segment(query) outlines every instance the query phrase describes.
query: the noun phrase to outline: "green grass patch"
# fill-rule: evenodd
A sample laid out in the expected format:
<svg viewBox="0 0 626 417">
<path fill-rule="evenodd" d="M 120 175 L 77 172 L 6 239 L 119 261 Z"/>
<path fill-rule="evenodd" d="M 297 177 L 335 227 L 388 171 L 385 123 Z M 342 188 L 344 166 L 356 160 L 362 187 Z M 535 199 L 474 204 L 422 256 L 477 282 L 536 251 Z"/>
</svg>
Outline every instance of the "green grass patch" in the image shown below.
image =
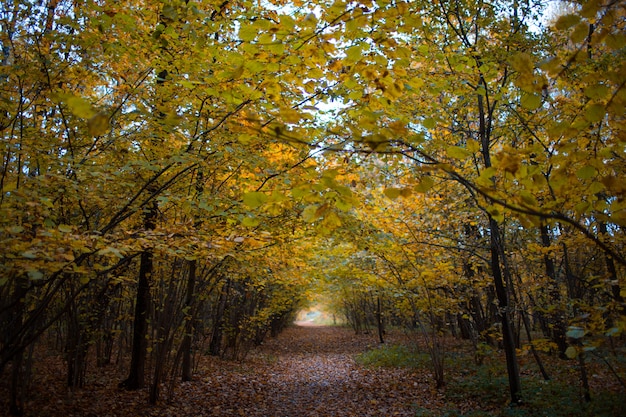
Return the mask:
<svg viewBox="0 0 626 417">
<path fill-rule="evenodd" d="M 452 403 L 461 403 L 466 399 L 470 398 L 480 404 L 487 409 L 497 409 L 501 412 L 490 414 L 505 417 L 609 417 L 620 415 L 626 415 L 626 401 L 622 395 L 601 391 L 592 392 L 592 400 L 589 404 L 582 401 L 579 385 L 557 380 L 544 381 L 535 377 L 522 377 L 522 396 L 524 403 L 519 406 L 508 406 L 509 396 L 508 381 L 506 370 L 491 366 L 483 366 L 478 368 L 477 372 L 460 377 L 456 377 L 447 385 L 446 396 Z M 453 409 L 441 414 L 432 414 L 437 416 L 450 415 L 467 416 L 484 415 L 477 411 L 478 414 L 455 414 Z"/>
<path fill-rule="evenodd" d="M 428 354 L 416 352 L 404 345 L 383 345 L 379 347 L 357 355 L 356 359 L 358 363 L 365 366 L 382 367 L 413 368 L 425 368 L 430 366 L 430 358 Z"/>
</svg>

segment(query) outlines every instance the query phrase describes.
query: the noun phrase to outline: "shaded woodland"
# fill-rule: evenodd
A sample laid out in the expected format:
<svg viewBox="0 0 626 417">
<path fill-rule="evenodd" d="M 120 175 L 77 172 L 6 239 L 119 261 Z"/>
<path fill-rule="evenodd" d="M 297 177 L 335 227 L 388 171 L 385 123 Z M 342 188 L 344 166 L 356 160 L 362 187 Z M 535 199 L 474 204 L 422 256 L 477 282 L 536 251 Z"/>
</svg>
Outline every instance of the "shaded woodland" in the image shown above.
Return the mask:
<svg viewBox="0 0 626 417">
<path fill-rule="evenodd" d="M 98 375 L 123 373 L 115 385 L 130 400 L 161 407 L 175 399 L 178 388 L 193 383 L 210 358 L 225 366 L 236 366 L 291 323 L 299 312 L 317 302 L 350 326 L 355 334 L 386 346 L 389 333 L 404 332 L 404 345 L 427 355 L 431 387 L 442 394 L 458 376 L 448 362 L 468 348 L 477 368 L 497 357 L 501 367 L 488 368 L 507 381 L 509 405 L 523 407 L 537 395 L 536 381 L 575 381 L 581 412 L 594 413 L 594 395 L 626 392 L 626 269 L 626 185 L 626 4 L 615 0 L 580 0 L 545 4 L 535 0 L 325 1 L 100 0 L 9 0 L 0 5 L 0 140 L 2 155 L 0 178 L 0 363 L 3 409 L 13 415 L 29 414 L 28 405 L 39 384 L 54 374 L 69 396 L 97 387 Z M 526 378 L 528 360 L 536 366 L 531 383 Z"/>
</svg>

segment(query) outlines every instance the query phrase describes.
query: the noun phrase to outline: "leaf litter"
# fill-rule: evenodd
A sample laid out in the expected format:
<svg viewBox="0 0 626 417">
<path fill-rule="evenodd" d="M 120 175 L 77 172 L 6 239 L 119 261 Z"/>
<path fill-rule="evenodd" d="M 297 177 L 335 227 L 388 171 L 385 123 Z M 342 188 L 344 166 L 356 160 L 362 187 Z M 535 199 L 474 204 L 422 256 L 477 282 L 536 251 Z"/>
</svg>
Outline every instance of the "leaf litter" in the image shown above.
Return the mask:
<svg viewBox="0 0 626 417">
<path fill-rule="evenodd" d="M 90 367 L 86 387 L 71 391 L 64 386 L 64 364 L 61 358 L 49 356 L 41 364 L 26 403 L 26 414 L 39 417 L 52 416 L 112 417 L 117 416 L 199 416 L 294 417 L 415 416 L 416 406 L 435 409 L 444 404 L 442 395 L 433 388 L 431 375 L 410 369 L 390 368 L 368 368 L 357 363 L 355 358 L 357 354 L 378 346 L 371 335 L 357 335 L 347 328 L 297 325 L 288 328 L 276 338 L 270 339 L 254 350 L 242 361 L 229 361 L 210 356 L 201 355 L 193 380 L 189 382 L 176 382 L 174 392 L 169 401 L 164 400 L 156 405 L 148 404 L 148 387 L 138 391 L 126 391 L 116 386 L 126 373 L 123 367 L 110 366 L 103 368 Z M 4 382 L 0 388 L 6 394 Z"/>
</svg>

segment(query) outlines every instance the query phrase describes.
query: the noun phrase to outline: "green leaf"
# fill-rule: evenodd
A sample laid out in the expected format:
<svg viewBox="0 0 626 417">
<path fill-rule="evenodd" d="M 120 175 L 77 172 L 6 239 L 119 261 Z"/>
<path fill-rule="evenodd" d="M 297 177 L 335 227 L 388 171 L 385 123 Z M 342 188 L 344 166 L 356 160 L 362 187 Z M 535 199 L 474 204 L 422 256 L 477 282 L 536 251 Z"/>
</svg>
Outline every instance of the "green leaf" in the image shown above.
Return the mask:
<svg viewBox="0 0 626 417">
<path fill-rule="evenodd" d="M 268 199 L 268 197 L 265 193 L 261 192 L 251 192 L 244 194 L 243 199 L 244 204 L 251 208 L 255 208 L 259 207 L 265 203 Z"/>
<path fill-rule="evenodd" d="M 335 206 L 340 210 L 344 212 L 345 212 L 349 211 L 352 207 L 352 205 L 350 202 L 340 198 L 339 198 L 335 200 Z"/>
<path fill-rule="evenodd" d="M 359 45 L 355 45 L 350 47 L 346 50 L 346 55 L 348 60 L 352 62 L 356 62 L 357 61 L 361 58 L 362 52 L 362 47 L 359 43 Z"/>
<path fill-rule="evenodd" d="M 429 176 L 425 176 L 421 178 L 420 182 L 414 189 L 416 192 L 421 193 L 425 193 L 430 190 L 433 186 L 434 184 L 434 180 Z"/>
<path fill-rule="evenodd" d="M 88 131 L 91 136 L 96 137 L 101 136 L 108 132 L 109 128 L 110 128 L 108 115 L 102 113 L 98 113 L 89 119 L 87 122 Z"/>
<path fill-rule="evenodd" d="M 257 32 L 256 28 L 252 25 L 242 25 L 239 30 L 238 37 L 239 35 L 240 40 L 248 42 L 254 40 L 257 34 Z"/>
<path fill-rule="evenodd" d="M 558 30 L 562 31 L 567 29 L 579 23 L 580 19 L 579 15 L 573 14 L 566 14 L 568 15 L 563 15 L 558 18 L 555 24 L 555 28 Z"/>
<path fill-rule="evenodd" d="M 521 106 L 529 110 L 534 110 L 540 107 L 541 105 L 541 95 L 526 93 L 521 96 L 520 101 Z"/>
<path fill-rule="evenodd" d="M 20 226 L 12 226 L 8 228 L 7 231 L 12 234 L 18 234 L 23 232 L 24 231 L 24 227 Z"/>
<path fill-rule="evenodd" d="M 241 222 L 243 226 L 250 227 L 257 227 L 260 223 L 260 219 L 259 219 L 255 217 L 245 217 Z"/>
<path fill-rule="evenodd" d="M 401 193 L 402 190 L 398 188 L 388 188 L 383 191 L 383 192 L 385 196 L 391 199 L 395 199 L 399 197 Z"/>
<path fill-rule="evenodd" d="M 169 20 L 174 21 L 178 19 L 178 13 L 174 6 L 170 5 L 165 5 L 161 11 L 161 15 L 165 18 Z"/>
<path fill-rule="evenodd" d="M 73 231 L 72 226 L 64 224 L 60 224 L 58 227 L 58 230 L 63 233 L 69 233 Z"/>
<path fill-rule="evenodd" d="M 428 129 L 432 129 L 436 127 L 436 121 L 434 118 L 428 117 L 430 118 L 425 118 L 422 122 L 423 127 L 427 128 Z"/>
<path fill-rule="evenodd" d="M 29 270 L 28 273 L 29 278 L 33 280 L 39 280 L 43 278 L 44 277 L 43 273 L 37 270 Z"/>
<path fill-rule="evenodd" d="M 471 155 L 471 152 L 464 148 L 459 146 L 451 146 L 446 149 L 446 151 L 447 155 L 451 158 L 461 160 L 465 159 Z"/>
<path fill-rule="evenodd" d="M 96 113 L 88 101 L 81 97 L 72 95 L 69 95 L 62 98 L 72 114 L 80 118 L 87 119 L 93 117 Z"/>
<path fill-rule="evenodd" d="M 601 121 L 604 117 L 606 113 L 606 110 L 604 106 L 600 104 L 594 104 L 589 106 L 585 110 L 585 119 L 590 122 L 593 123 Z"/>
<path fill-rule="evenodd" d="M 528 75 L 532 73 L 534 69 L 534 65 L 531 57 L 528 53 L 518 52 L 513 55 L 509 58 L 509 62 L 511 66 L 514 70 L 518 72 L 522 75 Z"/>
<path fill-rule="evenodd" d="M 597 172 L 596 168 L 592 166 L 588 165 L 579 169 L 576 173 L 577 177 L 583 180 L 591 179 L 592 178 L 596 176 Z"/>
</svg>

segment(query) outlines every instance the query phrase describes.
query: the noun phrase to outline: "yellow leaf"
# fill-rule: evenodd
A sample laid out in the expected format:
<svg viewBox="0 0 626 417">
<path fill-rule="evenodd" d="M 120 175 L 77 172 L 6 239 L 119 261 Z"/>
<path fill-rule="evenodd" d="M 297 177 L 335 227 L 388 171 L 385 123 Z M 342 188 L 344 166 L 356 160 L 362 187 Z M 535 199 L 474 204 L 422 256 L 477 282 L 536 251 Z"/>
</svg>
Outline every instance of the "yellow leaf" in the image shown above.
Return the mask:
<svg viewBox="0 0 626 417">
<path fill-rule="evenodd" d="M 620 33 L 613 33 L 615 34 L 610 34 L 603 40 L 606 46 L 615 51 L 620 49 L 626 46 L 626 34 Z"/>
<path fill-rule="evenodd" d="M 326 228 L 332 230 L 342 225 L 341 221 L 335 212 L 330 212 L 329 214 L 325 216 L 324 220 L 322 221 L 322 225 Z"/>
<path fill-rule="evenodd" d="M 504 213 L 498 208 L 494 206 L 489 206 L 488 208 L 487 206 L 487 211 L 491 217 L 499 223 L 500 223 L 504 221 Z"/>
<path fill-rule="evenodd" d="M 44 276 L 45 275 L 41 272 L 33 269 L 34 270 L 29 270 L 28 273 L 29 278 L 33 280 L 39 280 L 43 278 Z"/>
<path fill-rule="evenodd" d="M 240 134 L 238 137 L 238 141 L 243 145 L 247 145 L 251 143 L 253 141 L 254 137 L 252 135 L 244 133 L 245 134 Z"/>
<path fill-rule="evenodd" d="M 524 204 L 528 206 L 532 206 L 533 207 L 538 205 L 538 203 L 534 196 L 529 192 L 524 190 L 520 192 L 520 196 Z"/>
<path fill-rule="evenodd" d="M 466 148 L 469 152 L 474 153 L 478 152 L 480 149 L 480 145 L 478 141 L 472 139 L 468 139 L 466 142 Z"/>
<path fill-rule="evenodd" d="M 335 206 L 340 210 L 345 212 L 349 211 L 352 207 L 352 204 L 348 201 L 339 198 L 335 200 Z"/>
<path fill-rule="evenodd" d="M 310 205 L 306 207 L 305 207 L 302 213 L 302 217 L 304 221 L 310 223 L 317 219 L 319 217 L 317 216 L 318 206 L 316 205 Z"/>
<path fill-rule="evenodd" d="M 575 346 L 570 346 L 566 349 L 565 354 L 568 358 L 573 359 L 577 357 L 578 356 L 578 352 Z"/>
</svg>

